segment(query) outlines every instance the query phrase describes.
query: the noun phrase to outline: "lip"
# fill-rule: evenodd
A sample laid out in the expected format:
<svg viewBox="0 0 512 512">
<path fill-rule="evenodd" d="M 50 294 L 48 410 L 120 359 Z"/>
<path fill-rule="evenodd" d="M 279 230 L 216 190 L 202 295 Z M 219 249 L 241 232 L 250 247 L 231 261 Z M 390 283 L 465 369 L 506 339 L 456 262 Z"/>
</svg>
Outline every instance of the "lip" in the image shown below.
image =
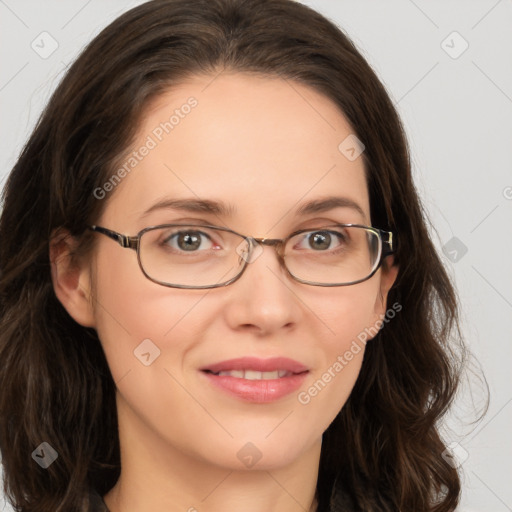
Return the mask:
<svg viewBox="0 0 512 512">
<path fill-rule="evenodd" d="M 280 370 L 284 370 L 298 374 L 309 370 L 308 367 L 292 359 L 284 357 L 276 357 L 265 359 L 254 357 L 243 357 L 241 358 L 231 359 L 212 364 L 200 369 L 204 371 L 208 370 L 217 373 L 221 371 L 242 370 L 246 369 L 251 370 L 265 372 Z"/>
<path fill-rule="evenodd" d="M 309 372 L 308 368 L 302 364 L 289 358 L 279 357 L 264 359 L 253 357 L 244 357 L 224 361 L 210 365 L 201 369 L 201 373 L 210 384 L 230 395 L 248 402 L 257 403 L 267 403 L 275 401 L 297 390 L 303 383 Z M 280 370 L 285 370 L 293 374 L 276 379 L 260 380 L 253 380 L 223 375 L 216 375 L 212 372 L 236 370 L 245 370 L 243 369 L 265 372 Z"/>
</svg>

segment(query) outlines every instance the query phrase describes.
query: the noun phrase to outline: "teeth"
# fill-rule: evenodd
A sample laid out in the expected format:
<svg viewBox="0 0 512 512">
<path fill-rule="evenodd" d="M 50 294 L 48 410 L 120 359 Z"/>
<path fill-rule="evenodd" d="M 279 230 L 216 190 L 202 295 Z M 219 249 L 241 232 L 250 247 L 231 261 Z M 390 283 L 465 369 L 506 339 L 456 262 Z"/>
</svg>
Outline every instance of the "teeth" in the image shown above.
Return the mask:
<svg viewBox="0 0 512 512">
<path fill-rule="evenodd" d="M 231 371 L 222 371 L 217 374 L 221 376 L 225 375 L 234 377 L 239 378 L 244 378 L 244 370 L 235 370 Z"/>
<path fill-rule="evenodd" d="M 265 378 L 267 379 L 270 378 L 277 378 L 277 372 L 262 372 L 249 370 L 245 370 L 244 378 L 248 380 L 261 380 Z M 268 376 L 271 375 L 271 377 Z"/>
<path fill-rule="evenodd" d="M 249 370 L 233 370 L 231 371 L 222 371 L 217 373 L 217 375 L 222 376 L 229 376 L 239 378 L 243 378 L 249 380 L 265 380 L 276 379 L 284 377 L 290 375 L 291 373 L 285 370 L 278 370 L 271 372 L 264 372 Z"/>
</svg>

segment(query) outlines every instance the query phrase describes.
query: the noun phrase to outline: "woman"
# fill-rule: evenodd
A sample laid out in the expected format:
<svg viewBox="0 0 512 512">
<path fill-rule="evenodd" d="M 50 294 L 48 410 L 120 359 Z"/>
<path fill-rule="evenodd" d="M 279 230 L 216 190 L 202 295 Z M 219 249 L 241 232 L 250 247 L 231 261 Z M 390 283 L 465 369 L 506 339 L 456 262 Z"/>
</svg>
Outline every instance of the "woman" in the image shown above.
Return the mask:
<svg viewBox="0 0 512 512">
<path fill-rule="evenodd" d="M 458 384 L 463 343 L 459 335 L 455 292 L 431 241 L 412 178 L 405 135 L 394 107 L 378 78 L 346 36 L 328 20 L 307 7 L 289 0 L 162 0 L 148 2 L 122 15 L 92 41 L 73 65 L 54 94 L 9 177 L 0 222 L 0 359 L 0 445 L 8 498 L 21 511 L 109 510 L 115 512 L 167 510 L 322 511 L 454 511 L 461 490 L 458 472 L 441 456 L 446 448 L 436 427 L 452 400 Z"/>
</svg>

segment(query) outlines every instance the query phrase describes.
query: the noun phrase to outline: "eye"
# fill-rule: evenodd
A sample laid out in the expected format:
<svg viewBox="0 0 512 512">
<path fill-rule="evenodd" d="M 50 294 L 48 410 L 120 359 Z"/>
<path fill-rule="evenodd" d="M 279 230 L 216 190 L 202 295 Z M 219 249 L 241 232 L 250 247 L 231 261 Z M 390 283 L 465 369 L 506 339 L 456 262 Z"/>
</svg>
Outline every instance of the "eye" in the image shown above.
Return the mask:
<svg viewBox="0 0 512 512">
<path fill-rule="evenodd" d="M 343 245 L 346 241 L 347 237 L 341 232 L 330 230 L 318 230 L 305 233 L 302 234 L 302 239 L 299 244 L 304 249 L 312 249 L 316 251 L 323 251 L 336 249 Z M 307 243 L 307 247 L 304 247 L 303 243 Z"/>
<path fill-rule="evenodd" d="M 183 231 L 171 232 L 172 233 L 167 232 L 163 238 L 161 244 L 175 250 L 189 252 L 194 252 L 198 250 L 208 250 L 216 247 L 210 235 L 202 231 L 196 230 L 181 230 Z"/>
</svg>

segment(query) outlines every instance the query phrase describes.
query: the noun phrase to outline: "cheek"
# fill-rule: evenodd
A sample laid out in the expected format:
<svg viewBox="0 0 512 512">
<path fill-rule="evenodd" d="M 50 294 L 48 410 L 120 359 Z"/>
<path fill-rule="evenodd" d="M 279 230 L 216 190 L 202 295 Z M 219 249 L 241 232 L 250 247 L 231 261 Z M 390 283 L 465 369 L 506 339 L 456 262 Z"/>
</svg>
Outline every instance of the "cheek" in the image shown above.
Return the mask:
<svg viewBox="0 0 512 512">
<path fill-rule="evenodd" d="M 311 409 L 311 416 L 325 419 L 324 429 L 334 419 L 347 400 L 359 375 L 364 355 L 366 343 L 375 333 L 375 302 L 378 295 L 378 281 L 370 280 L 350 287 L 342 288 L 330 295 L 328 300 L 318 301 L 318 311 L 315 311 L 319 318 L 314 325 L 318 328 L 323 326 L 316 334 L 316 338 L 321 356 L 319 363 L 297 397 L 300 404 Z M 312 331 L 311 335 L 314 340 L 315 335 Z"/>
<path fill-rule="evenodd" d="M 99 261 L 96 270 L 94 305 L 95 309 L 96 329 L 106 355 L 115 383 L 131 370 L 146 366 L 173 366 L 181 363 L 184 351 L 191 347 L 204 329 L 203 323 L 197 314 L 200 309 L 199 304 L 208 290 L 181 290 L 162 286 L 152 282 L 143 275 L 137 263 L 136 254 L 128 252 L 126 256 L 112 264 L 113 259 L 106 256 L 104 261 Z"/>
<path fill-rule="evenodd" d="M 312 298 L 311 304 L 315 304 L 313 314 L 309 323 L 311 327 L 316 329 L 316 338 L 321 331 L 321 342 L 324 352 L 331 355 L 347 350 L 351 345 L 352 341 L 357 340 L 361 341 L 364 348 L 364 341 L 370 338 L 368 334 L 378 318 L 375 307 L 379 291 L 379 283 L 377 279 L 371 279 L 353 286 L 336 288 L 332 293 L 319 294 Z M 311 330 L 311 337 L 315 339 L 315 331 Z M 317 321 L 312 321 L 315 316 Z"/>
</svg>

